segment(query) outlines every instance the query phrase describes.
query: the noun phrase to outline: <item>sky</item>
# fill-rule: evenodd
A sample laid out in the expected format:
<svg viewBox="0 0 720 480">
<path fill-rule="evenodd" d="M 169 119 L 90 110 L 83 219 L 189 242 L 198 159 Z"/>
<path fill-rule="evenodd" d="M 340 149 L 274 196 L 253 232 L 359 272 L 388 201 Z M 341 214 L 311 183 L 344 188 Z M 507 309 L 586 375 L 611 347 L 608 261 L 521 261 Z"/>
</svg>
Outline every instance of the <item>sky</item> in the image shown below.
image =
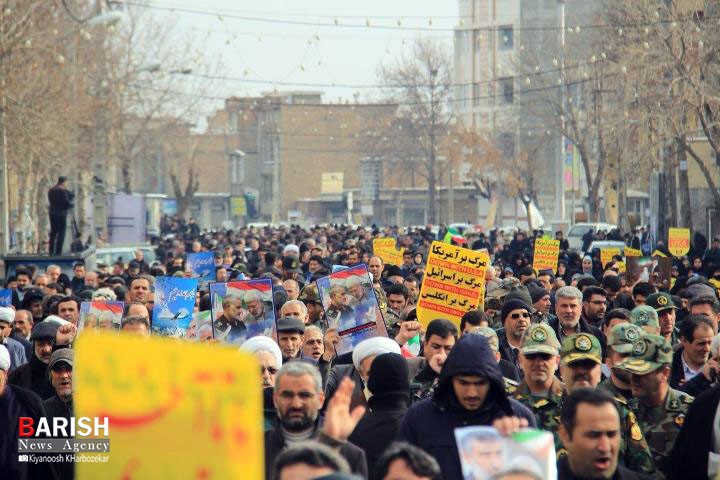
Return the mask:
<svg viewBox="0 0 720 480">
<path fill-rule="evenodd" d="M 303 90 L 324 91 L 324 101 L 337 102 L 339 98 L 353 100 L 355 94 L 360 101 L 377 98 L 377 89 L 363 87 L 378 84 L 376 70 L 381 63 L 392 62 L 420 36 L 433 36 L 446 43 L 448 50 L 452 54 L 452 28 L 457 24 L 458 0 L 367 0 L 363 1 L 333 0 L 266 0 L 262 2 L 243 0 L 150 0 L 149 12 L 158 18 L 175 21 L 178 33 L 190 35 L 206 45 L 205 51 L 210 58 L 222 57 L 222 76 L 228 78 L 219 82 L 214 96 L 254 95 L 273 90 Z"/>
</svg>

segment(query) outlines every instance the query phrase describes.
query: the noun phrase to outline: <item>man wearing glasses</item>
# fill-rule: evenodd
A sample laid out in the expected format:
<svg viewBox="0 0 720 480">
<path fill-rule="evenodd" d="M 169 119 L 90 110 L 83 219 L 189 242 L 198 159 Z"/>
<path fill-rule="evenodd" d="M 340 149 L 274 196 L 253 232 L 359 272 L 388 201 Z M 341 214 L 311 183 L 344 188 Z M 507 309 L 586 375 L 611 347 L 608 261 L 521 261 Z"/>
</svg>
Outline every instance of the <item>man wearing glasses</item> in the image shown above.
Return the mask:
<svg viewBox="0 0 720 480">
<path fill-rule="evenodd" d="M 519 353 L 523 341 L 523 337 L 530 326 L 531 322 L 530 312 L 532 308 L 523 301 L 519 299 L 511 299 L 503 304 L 501 312 L 501 318 L 503 323 L 504 331 L 498 335 L 500 348 L 501 358 L 513 363 L 520 371 Z"/>
<path fill-rule="evenodd" d="M 607 308 L 607 294 L 605 290 L 596 286 L 589 286 L 583 292 L 583 301 L 582 318 L 591 325 L 598 328 L 602 325 Z"/>
<path fill-rule="evenodd" d="M 538 427 L 551 432 L 556 436 L 559 424 L 558 420 L 562 405 L 562 399 L 565 386 L 555 375 L 559 365 L 559 354 L 560 344 L 553 330 L 546 324 L 541 323 L 532 325 L 525 336 L 520 353 L 520 363 L 524 373 L 523 380 L 513 395 L 514 398 L 524 404 L 532 410 L 538 423 Z M 555 438 L 555 444 L 559 443 L 559 439 Z"/>
</svg>

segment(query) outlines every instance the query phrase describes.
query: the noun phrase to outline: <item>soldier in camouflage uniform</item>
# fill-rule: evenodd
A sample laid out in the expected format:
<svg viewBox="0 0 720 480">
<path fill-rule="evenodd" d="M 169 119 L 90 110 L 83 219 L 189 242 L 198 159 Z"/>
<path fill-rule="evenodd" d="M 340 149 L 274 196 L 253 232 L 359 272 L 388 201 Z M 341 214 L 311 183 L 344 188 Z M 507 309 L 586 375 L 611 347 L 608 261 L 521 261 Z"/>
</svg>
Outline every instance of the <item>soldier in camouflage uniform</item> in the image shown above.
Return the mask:
<svg viewBox="0 0 720 480">
<path fill-rule="evenodd" d="M 694 398 L 670 387 L 668 382 L 673 355 L 673 347 L 664 337 L 656 335 L 645 335 L 633 344 L 630 357 L 620 364 L 620 367 L 631 374 L 631 383 L 634 399 L 631 404 L 644 432 L 652 453 L 655 464 L 659 471 L 663 471 L 677 436 L 683 426 L 685 415 Z"/>
<path fill-rule="evenodd" d="M 643 332 L 646 333 L 656 335 L 660 335 L 660 327 L 658 315 L 655 309 L 647 305 L 641 305 L 634 308 L 631 312 L 630 320 L 632 324 L 636 325 L 645 331 Z"/>
<path fill-rule="evenodd" d="M 520 350 L 520 361 L 524 375 L 523 380 L 512 396 L 532 410 L 536 417 L 539 428 L 552 432 L 554 436 L 556 446 L 561 445 L 558 433 L 559 420 L 565 386 L 555 375 L 558 365 L 560 344 L 553 329 L 545 323 L 538 323 L 530 326 L 524 337 L 522 346 Z"/>
<path fill-rule="evenodd" d="M 316 283 L 314 282 L 308 284 L 302 289 L 298 299 L 304 303 L 308 310 L 308 325 L 314 325 L 320 328 L 324 332 L 327 330 L 327 325 L 325 321 L 323 308 Z"/>
<path fill-rule="evenodd" d="M 575 388 L 592 387 L 597 387 L 600 381 L 601 349 L 600 341 L 593 335 L 586 333 L 569 335 L 563 339 L 560 350 L 562 378 L 566 386 L 567 393 L 571 393 Z M 615 398 L 618 407 L 621 424 L 621 438 L 619 461 L 625 467 L 640 473 L 651 474 L 655 472 L 655 468 L 650 450 L 641 428 L 634 413 L 628 408 L 628 403 L 620 398 Z M 563 448 L 555 446 L 559 456 L 566 454 Z"/>
<path fill-rule="evenodd" d="M 626 322 L 616 325 L 608 332 L 607 343 L 607 357 L 605 361 L 607 366 L 611 372 L 611 376 L 600 383 L 597 387 L 604 390 L 617 399 L 621 399 L 626 402 L 632 400 L 632 393 L 630 387 L 630 374 L 626 371 L 616 367 L 630 355 L 634 343 L 643 335 L 643 331 L 637 326 Z"/>
</svg>

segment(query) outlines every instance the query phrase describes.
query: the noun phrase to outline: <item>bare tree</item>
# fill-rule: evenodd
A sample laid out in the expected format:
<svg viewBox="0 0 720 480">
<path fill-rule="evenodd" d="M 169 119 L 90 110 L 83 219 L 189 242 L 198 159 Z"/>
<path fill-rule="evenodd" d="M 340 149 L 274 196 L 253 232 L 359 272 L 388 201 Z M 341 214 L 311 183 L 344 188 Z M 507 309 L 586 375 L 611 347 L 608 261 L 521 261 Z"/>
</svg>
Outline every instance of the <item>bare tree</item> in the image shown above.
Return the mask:
<svg viewBox="0 0 720 480">
<path fill-rule="evenodd" d="M 368 150 L 371 155 L 385 159 L 389 164 L 398 166 L 397 171 L 404 175 L 410 172 L 419 176 L 427 187 L 428 223 L 438 223 L 437 202 L 437 187 L 447 168 L 447 162 L 439 161 L 441 145 L 448 137 L 452 116 L 450 112 L 451 76 L 452 65 L 449 54 L 441 44 L 429 39 L 418 39 L 410 51 L 405 51 L 395 63 L 379 66 L 378 75 L 383 85 L 386 100 L 400 105 L 395 118 L 387 124 L 380 125 L 375 129 L 374 140 L 369 142 Z"/>
</svg>

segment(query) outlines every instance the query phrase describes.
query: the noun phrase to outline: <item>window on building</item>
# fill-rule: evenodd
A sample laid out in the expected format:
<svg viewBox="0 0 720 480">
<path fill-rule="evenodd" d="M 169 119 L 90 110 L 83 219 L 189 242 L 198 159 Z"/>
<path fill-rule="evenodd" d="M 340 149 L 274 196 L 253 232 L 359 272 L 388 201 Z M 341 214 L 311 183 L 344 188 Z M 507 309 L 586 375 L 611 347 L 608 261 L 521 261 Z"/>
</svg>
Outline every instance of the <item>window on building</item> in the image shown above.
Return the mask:
<svg viewBox="0 0 720 480">
<path fill-rule="evenodd" d="M 507 132 L 502 132 L 499 137 L 499 145 L 504 157 L 509 159 L 515 157 L 515 137 L 513 133 Z"/>
<path fill-rule="evenodd" d="M 503 26 L 498 29 L 498 46 L 500 50 L 510 50 L 514 48 L 513 30 L 513 26 Z"/>
<path fill-rule="evenodd" d="M 499 81 L 502 103 L 509 104 L 514 103 L 514 83 L 512 78 L 500 78 Z"/>
</svg>

